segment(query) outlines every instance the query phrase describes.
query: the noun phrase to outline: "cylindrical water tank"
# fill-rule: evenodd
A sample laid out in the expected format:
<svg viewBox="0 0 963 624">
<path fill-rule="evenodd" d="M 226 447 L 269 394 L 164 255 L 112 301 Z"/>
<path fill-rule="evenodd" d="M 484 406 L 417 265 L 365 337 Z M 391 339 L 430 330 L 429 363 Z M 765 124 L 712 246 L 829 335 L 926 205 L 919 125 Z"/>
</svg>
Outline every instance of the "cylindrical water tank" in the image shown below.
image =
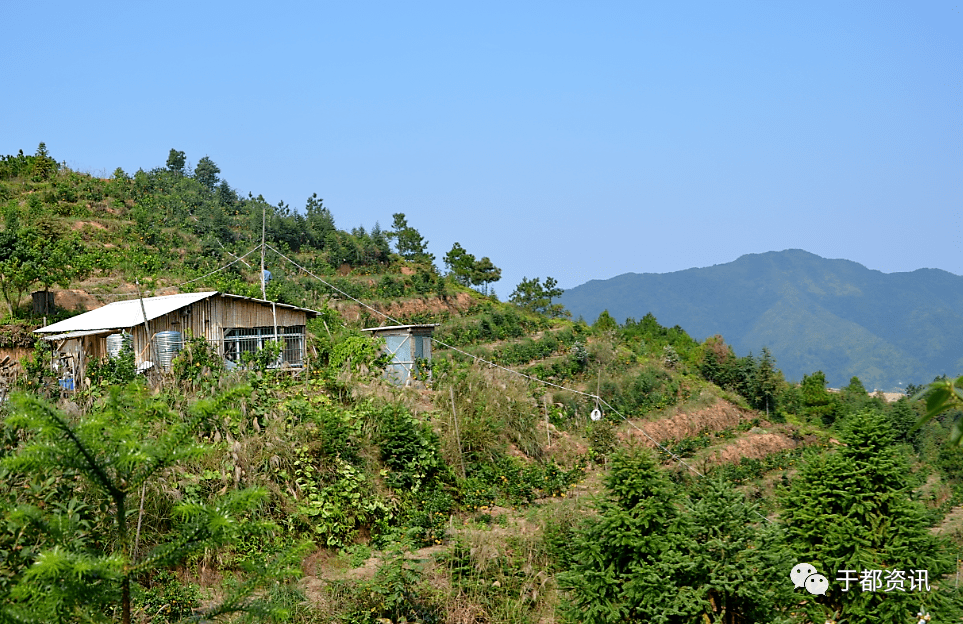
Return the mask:
<svg viewBox="0 0 963 624">
<path fill-rule="evenodd" d="M 113 359 L 117 358 L 123 350 L 131 348 L 131 335 L 124 333 L 118 333 L 107 336 L 106 341 L 107 351 L 110 358 Z"/>
<path fill-rule="evenodd" d="M 161 368 L 165 370 L 169 370 L 174 356 L 182 349 L 182 340 L 181 333 L 177 331 L 164 331 L 156 334 L 155 338 L 155 342 L 158 360 Z"/>
</svg>

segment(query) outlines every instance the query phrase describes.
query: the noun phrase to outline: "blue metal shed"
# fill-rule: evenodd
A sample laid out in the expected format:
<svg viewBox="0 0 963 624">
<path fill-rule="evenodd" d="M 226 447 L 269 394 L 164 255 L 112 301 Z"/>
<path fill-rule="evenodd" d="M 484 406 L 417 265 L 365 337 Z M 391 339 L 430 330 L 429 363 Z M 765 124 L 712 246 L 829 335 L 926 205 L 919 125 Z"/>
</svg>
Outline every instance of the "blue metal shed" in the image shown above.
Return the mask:
<svg viewBox="0 0 963 624">
<path fill-rule="evenodd" d="M 386 376 L 392 384 L 406 386 L 422 376 L 423 372 L 419 370 L 420 362 L 425 361 L 431 362 L 431 339 L 434 329 L 439 324 L 421 324 L 419 325 L 405 325 L 368 328 L 362 331 L 369 332 L 374 336 L 385 339 L 385 352 L 392 356 L 392 360 L 386 371 Z"/>
</svg>

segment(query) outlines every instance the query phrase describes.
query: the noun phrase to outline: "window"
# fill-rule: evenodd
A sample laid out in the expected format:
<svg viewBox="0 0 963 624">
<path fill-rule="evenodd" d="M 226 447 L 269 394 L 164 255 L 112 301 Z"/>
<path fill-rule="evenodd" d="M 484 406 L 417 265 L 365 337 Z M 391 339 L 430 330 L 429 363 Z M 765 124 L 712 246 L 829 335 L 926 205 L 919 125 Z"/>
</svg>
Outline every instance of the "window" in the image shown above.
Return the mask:
<svg viewBox="0 0 963 624">
<path fill-rule="evenodd" d="M 275 341 L 274 326 L 266 327 L 225 329 L 224 337 L 224 356 L 226 360 L 240 364 L 244 353 L 254 353 L 264 347 L 267 342 Z M 305 327 L 301 326 L 277 327 L 277 339 L 283 341 L 283 346 L 277 366 L 285 365 L 295 367 L 303 366 L 303 359 L 305 340 Z"/>
</svg>

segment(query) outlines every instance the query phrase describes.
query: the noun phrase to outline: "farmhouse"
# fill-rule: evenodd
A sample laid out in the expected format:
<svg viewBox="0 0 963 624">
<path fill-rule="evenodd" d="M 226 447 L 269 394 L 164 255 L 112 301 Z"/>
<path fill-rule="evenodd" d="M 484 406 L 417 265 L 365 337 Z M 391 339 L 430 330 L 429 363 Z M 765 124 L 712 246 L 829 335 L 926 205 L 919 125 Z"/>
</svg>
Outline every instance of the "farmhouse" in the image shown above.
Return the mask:
<svg viewBox="0 0 963 624">
<path fill-rule="evenodd" d="M 165 369 L 187 336 L 202 337 L 212 344 L 227 362 L 238 363 L 244 353 L 257 351 L 267 342 L 277 339 L 283 342 L 280 366 L 302 367 L 305 350 L 305 327 L 307 320 L 318 314 L 313 310 L 220 292 L 199 292 L 119 301 L 80 315 L 34 330 L 40 337 L 53 343 L 66 379 L 82 378 L 86 364 L 118 353 L 121 348 L 130 345 L 140 371 L 156 365 Z"/>
</svg>

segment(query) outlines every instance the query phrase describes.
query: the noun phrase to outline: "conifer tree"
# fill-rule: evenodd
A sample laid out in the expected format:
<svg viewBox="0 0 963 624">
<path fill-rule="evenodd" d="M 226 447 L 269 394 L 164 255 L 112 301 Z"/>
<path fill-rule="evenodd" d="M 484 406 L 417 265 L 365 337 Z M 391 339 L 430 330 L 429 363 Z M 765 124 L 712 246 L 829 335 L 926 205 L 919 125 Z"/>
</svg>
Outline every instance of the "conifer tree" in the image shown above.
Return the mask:
<svg viewBox="0 0 963 624">
<path fill-rule="evenodd" d="M 55 505 L 33 504 L 27 499 L 16 505 L 0 499 L 4 527 L 13 538 L 13 552 L 22 552 L 25 542 L 29 552 L 15 560 L 0 562 L 0 576 L 10 579 L 0 597 L 0 622 L 43 622 L 102 621 L 112 612 L 125 624 L 130 624 L 132 587 L 137 578 L 156 569 L 173 566 L 192 553 L 218 547 L 272 529 L 271 523 L 240 520 L 257 506 L 264 493 L 252 490 L 234 492 L 211 504 L 181 504 L 174 511 L 182 522 L 167 540 L 142 550 L 132 525 L 136 513 L 134 497 L 150 479 L 177 462 L 203 451 L 193 440 L 200 426 L 210 422 L 244 389 L 192 404 L 184 417 L 170 410 L 162 399 L 150 397 L 142 387 L 114 388 L 101 408 L 86 417 L 73 418 L 42 401 L 24 395 L 14 396 L 5 428 L 22 431 L 26 441 L 0 461 L 6 483 L 16 483 L 36 494 L 57 487 L 57 496 L 39 499 L 59 502 Z M 271 606 L 249 598 L 258 585 L 289 570 L 261 561 L 223 601 L 205 614 L 209 619 L 226 612 L 251 611 L 270 618 Z"/>
<path fill-rule="evenodd" d="M 598 517 L 588 521 L 572 543 L 571 568 L 559 577 L 560 585 L 569 590 L 570 602 L 568 607 L 572 620 L 591 624 L 624 622 L 680 623 L 693 621 L 703 609 L 704 602 L 690 584 L 692 563 L 688 556 L 692 548 L 688 518 L 682 515 L 677 504 L 677 491 L 649 452 L 617 453 L 605 482 L 606 496 L 597 503 Z"/>
<path fill-rule="evenodd" d="M 953 569 L 953 560 L 942 542 L 930 534 L 920 505 L 912 500 L 907 478 L 909 466 L 894 443 L 893 433 L 885 418 L 876 412 L 864 411 L 850 417 L 843 445 L 837 451 L 811 457 L 794 479 L 784 498 L 784 510 L 781 517 L 796 562 L 810 563 L 830 581 L 829 592 L 808 603 L 811 618 L 832 618 L 838 621 L 890 623 L 905 622 L 922 606 L 945 622 L 959 615 L 947 598 L 941 576 Z M 884 586 L 874 591 L 864 591 L 858 581 L 842 592 L 844 583 L 834 580 L 843 577 L 843 570 L 853 570 L 857 576 L 864 570 L 882 570 Z M 925 570 L 933 591 L 910 591 L 910 571 Z M 886 576 L 893 571 L 905 571 L 904 591 L 884 591 Z"/>
<path fill-rule="evenodd" d="M 726 624 L 757 623 L 777 621 L 792 598 L 790 585 L 786 583 L 790 555 L 785 546 L 780 528 L 766 523 L 755 505 L 723 479 L 713 479 L 706 482 L 690 504 L 693 530 L 692 539 L 693 583 L 703 601 L 703 620 Z"/>
</svg>

